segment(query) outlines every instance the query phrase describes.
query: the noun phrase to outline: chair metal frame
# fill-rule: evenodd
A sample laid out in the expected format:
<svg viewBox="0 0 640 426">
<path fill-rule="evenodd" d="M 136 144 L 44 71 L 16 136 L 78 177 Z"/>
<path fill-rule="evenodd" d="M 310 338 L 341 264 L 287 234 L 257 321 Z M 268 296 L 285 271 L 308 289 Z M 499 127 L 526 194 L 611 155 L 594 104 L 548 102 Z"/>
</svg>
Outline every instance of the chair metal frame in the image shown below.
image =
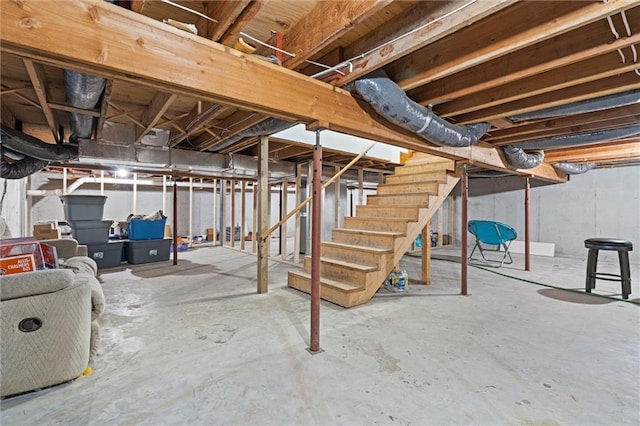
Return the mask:
<svg viewBox="0 0 640 426">
<path fill-rule="evenodd" d="M 513 260 L 509 251 L 511 242 L 517 238 L 517 233 L 515 229 L 509 225 L 500 222 L 488 220 L 472 220 L 468 222 L 467 230 L 475 237 L 475 244 L 467 260 L 469 264 L 476 264 L 484 266 L 499 268 L 505 264 L 512 264 Z M 500 252 L 504 247 L 504 255 L 500 260 L 486 258 L 485 252 Z M 472 258 L 477 248 L 482 258 Z M 484 247 L 483 249 L 483 244 L 491 248 Z"/>
</svg>

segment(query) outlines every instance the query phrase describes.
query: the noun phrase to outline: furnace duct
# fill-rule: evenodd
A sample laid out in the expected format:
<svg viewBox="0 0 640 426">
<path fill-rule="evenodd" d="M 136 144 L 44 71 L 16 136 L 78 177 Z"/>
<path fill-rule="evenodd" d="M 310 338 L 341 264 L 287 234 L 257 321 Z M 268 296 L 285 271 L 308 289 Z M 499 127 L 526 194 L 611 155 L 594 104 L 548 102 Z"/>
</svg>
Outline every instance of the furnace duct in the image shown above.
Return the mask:
<svg viewBox="0 0 640 426">
<path fill-rule="evenodd" d="M 485 122 L 467 125 L 454 125 L 439 117 L 427 108 L 410 99 L 403 90 L 390 79 L 383 71 L 379 70 L 348 85 L 349 90 L 356 93 L 364 100 L 371 105 L 376 112 L 389 121 L 420 136 L 428 141 L 440 146 L 457 147 L 467 147 L 478 141 L 489 129 L 491 125 Z"/>
<path fill-rule="evenodd" d="M 512 166 L 517 169 L 528 169 L 533 168 L 541 164 L 544 159 L 544 152 L 542 151 L 531 153 L 527 153 L 522 149 L 509 144 L 502 149 L 508 162 Z"/>
<path fill-rule="evenodd" d="M 67 103 L 75 107 L 83 109 L 92 109 L 96 107 L 104 90 L 106 81 L 104 78 L 86 74 L 70 70 L 65 70 L 65 79 L 66 99 Z M 70 124 L 71 130 L 70 141 L 75 144 L 79 138 L 88 139 L 92 137 L 94 117 L 79 113 L 70 113 Z"/>
<path fill-rule="evenodd" d="M 286 129 L 296 124 L 295 122 L 288 121 L 275 118 L 268 118 L 252 127 L 241 132 L 231 137 L 213 148 L 218 151 L 223 149 L 246 137 L 260 136 L 265 135 L 270 135 Z"/>
<path fill-rule="evenodd" d="M 591 170 L 598 165 L 595 163 L 588 163 L 582 164 L 562 162 L 560 163 L 553 164 L 554 168 L 570 175 L 575 174 L 580 174 L 585 173 L 590 170 Z"/>
</svg>

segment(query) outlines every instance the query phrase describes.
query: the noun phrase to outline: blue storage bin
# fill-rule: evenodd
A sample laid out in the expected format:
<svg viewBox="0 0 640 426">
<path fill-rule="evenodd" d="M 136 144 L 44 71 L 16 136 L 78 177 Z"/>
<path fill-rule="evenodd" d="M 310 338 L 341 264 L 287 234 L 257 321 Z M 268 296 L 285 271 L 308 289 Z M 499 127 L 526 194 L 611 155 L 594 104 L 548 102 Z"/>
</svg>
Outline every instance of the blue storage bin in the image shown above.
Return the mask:
<svg viewBox="0 0 640 426">
<path fill-rule="evenodd" d="M 164 239 L 166 219 L 151 220 L 137 219 L 128 219 L 128 239 L 133 240 Z"/>
</svg>

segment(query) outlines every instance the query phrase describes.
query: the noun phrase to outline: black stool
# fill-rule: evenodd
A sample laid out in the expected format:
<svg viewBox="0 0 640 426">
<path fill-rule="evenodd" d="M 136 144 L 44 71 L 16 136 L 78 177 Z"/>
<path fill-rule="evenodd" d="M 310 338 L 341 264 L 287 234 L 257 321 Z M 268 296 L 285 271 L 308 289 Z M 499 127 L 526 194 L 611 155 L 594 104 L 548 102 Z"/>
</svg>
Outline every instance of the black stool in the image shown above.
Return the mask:
<svg viewBox="0 0 640 426">
<path fill-rule="evenodd" d="M 590 238 L 585 241 L 585 247 L 589 249 L 588 255 L 586 281 L 586 292 L 590 293 L 596 286 L 596 279 L 600 279 L 610 281 L 619 281 L 622 285 L 622 295 L 624 299 L 628 299 L 631 289 L 631 282 L 628 252 L 633 250 L 632 242 L 626 240 L 606 238 Z M 598 255 L 599 250 L 617 251 L 620 265 L 620 275 L 605 273 L 600 273 L 596 272 Z"/>
</svg>

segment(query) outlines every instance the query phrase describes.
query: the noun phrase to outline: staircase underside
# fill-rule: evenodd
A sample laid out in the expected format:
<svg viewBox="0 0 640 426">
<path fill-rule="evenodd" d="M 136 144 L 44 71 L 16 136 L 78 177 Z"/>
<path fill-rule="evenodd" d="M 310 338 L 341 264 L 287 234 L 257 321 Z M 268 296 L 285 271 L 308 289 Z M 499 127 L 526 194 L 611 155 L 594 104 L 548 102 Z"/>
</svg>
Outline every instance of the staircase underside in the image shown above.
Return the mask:
<svg viewBox="0 0 640 426">
<path fill-rule="evenodd" d="M 388 176 L 385 184 L 379 186 L 376 195 L 367 197 L 367 205 L 358 206 L 354 217 L 345 217 L 345 228 L 333 228 L 331 241 L 322 242 L 320 269 L 321 298 L 344 307 L 350 307 L 366 303 L 371 299 L 426 225 L 459 181 L 459 177 L 454 176 L 455 165 L 454 161 L 424 154 L 415 154 L 402 166 L 396 167 L 394 175 Z M 288 277 L 288 286 L 307 293 L 311 292 L 311 257 L 307 256 L 304 261 L 304 270 L 290 271 Z"/>
</svg>

